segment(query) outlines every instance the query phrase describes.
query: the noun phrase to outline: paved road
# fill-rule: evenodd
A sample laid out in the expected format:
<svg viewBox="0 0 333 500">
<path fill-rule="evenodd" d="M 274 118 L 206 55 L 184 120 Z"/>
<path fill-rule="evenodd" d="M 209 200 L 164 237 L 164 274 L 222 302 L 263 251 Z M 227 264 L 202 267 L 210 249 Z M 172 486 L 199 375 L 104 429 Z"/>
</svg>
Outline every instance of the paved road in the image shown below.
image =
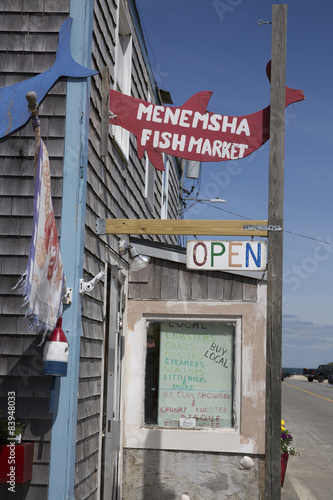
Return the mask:
<svg viewBox="0 0 333 500">
<path fill-rule="evenodd" d="M 294 447 L 302 454 L 298 456 L 289 456 L 286 478 L 281 493 L 281 500 L 333 500 L 333 385 L 315 382 L 309 383 L 306 378 L 298 377 L 286 378 L 282 385 L 282 417 L 285 421 L 286 426 L 294 437 Z"/>
</svg>

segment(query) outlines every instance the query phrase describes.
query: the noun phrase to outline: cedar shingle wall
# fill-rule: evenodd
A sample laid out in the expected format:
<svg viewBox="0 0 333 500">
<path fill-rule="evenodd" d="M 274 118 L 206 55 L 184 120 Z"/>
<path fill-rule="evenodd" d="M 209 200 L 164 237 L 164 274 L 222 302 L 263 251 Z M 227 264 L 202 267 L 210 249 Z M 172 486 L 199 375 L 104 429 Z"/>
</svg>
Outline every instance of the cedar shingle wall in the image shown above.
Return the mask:
<svg viewBox="0 0 333 500">
<path fill-rule="evenodd" d="M 52 415 L 49 411 L 51 379 L 40 375 L 42 364 L 42 350 L 38 345 L 40 340 L 23 319 L 24 312 L 21 301 L 13 287 L 26 268 L 32 228 L 34 183 L 33 171 L 34 140 L 30 122 L 26 126 L 6 139 L 0 139 L 0 268 L 1 272 L 0 291 L 0 409 L 7 410 L 7 391 L 15 391 L 17 397 L 16 418 L 26 424 L 23 439 L 35 441 L 35 451 L 33 477 L 29 490 L 29 500 L 47 498 L 47 491 Z M 130 164 L 124 162 L 111 138 L 111 128 L 108 139 L 109 156 L 103 159 L 100 155 L 101 117 L 101 74 L 103 66 L 108 66 L 110 71 L 110 85 L 113 87 L 116 46 L 117 3 L 110 0 L 95 0 L 92 60 L 92 67 L 100 73 L 91 79 L 91 93 L 84 271 L 84 278 L 90 279 L 104 268 L 106 257 L 105 243 L 116 251 L 118 236 L 95 236 L 95 217 L 151 218 L 151 211 L 144 197 L 144 182 L 145 162 L 137 158 L 136 137 L 130 137 Z M 70 0 L 0 0 L 0 88 L 25 80 L 50 68 L 54 64 L 59 28 L 69 15 Z M 78 410 L 75 499 L 97 498 L 98 471 L 98 459 L 100 447 L 100 416 L 104 328 L 103 307 L 103 286 L 98 286 L 88 295 L 82 296 L 82 328 Z M 60 227 L 66 98 L 66 79 L 61 79 L 50 91 L 39 107 L 42 137 L 49 152 L 52 181 L 52 197 L 59 234 Z M 154 94 L 133 24 L 133 40 L 132 95 L 143 98 Z M 169 217 L 177 217 L 178 174 L 174 164 L 169 175 L 171 179 Z M 161 172 L 156 172 L 154 215 L 159 218 L 161 193 Z M 175 237 L 161 236 L 153 239 L 175 243 Z"/>
<path fill-rule="evenodd" d="M 106 65 L 110 70 L 110 87 L 114 86 L 116 57 L 117 27 L 117 3 L 110 0 L 95 0 L 94 7 L 92 67 L 100 72 L 91 79 L 91 96 L 88 165 L 84 270 L 84 277 L 88 280 L 104 269 L 104 264 L 108 257 L 107 245 L 117 252 L 118 235 L 96 236 L 95 231 L 95 217 L 110 218 L 151 218 L 151 212 L 144 195 L 145 163 L 137 158 L 136 138 L 130 135 L 129 162 L 124 161 L 111 137 L 111 125 L 108 132 L 108 157 L 100 156 L 102 95 L 102 71 Z M 100 283 L 91 293 L 82 296 L 82 326 L 78 413 L 78 422 L 75 496 L 79 499 L 97 499 L 97 487 L 99 473 L 100 430 L 99 425 L 102 406 L 101 396 L 103 392 L 102 383 L 102 375 L 104 344 L 103 299 L 103 287 Z M 148 99 L 148 90 L 154 95 L 139 43 L 132 23 L 131 30 L 133 34 L 131 87 L 133 96 Z M 161 203 L 161 172 L 155 172 L 156 182 L 154 208 L 155 216 L 159 218 Z M 171 192 L 178 193 L 178 175 L 174 165 L 170 172 Z M 173 201 L 172 194 L 169 212 L 174 219 L 177 215 L 177 206 L 172 206 Z M 177 242 L 175 237 L 162 236 L 153 238 L 172 243 Z M 127 10 L 129 22 L 131 17 Z"/>
<path fill-rule="evenodd" d="M 186 270 L 185 264 L 163 260 L 156 258 L 151 258 L 148 266 L 142 270 L 130 274 L 128 299 L 137 299 L 197 301 L 241 301 L 245 302 L 257 300 L 257 286 L 258 282 L 256 279 L 233 275 L 229 273 L 225 273 L 218 271 L 204 271 L 198 272 Z"/>
<path fill-rule="evenodd" d="M 38 345 L 41 339 L 34 331 L 30 331 L 23 317 L 22 301 L 13 287 L 26 268 L 32 230 L 34 185 L 33 171 L 34 140 L 31 125 L 30 123 L 6 139 L 0 139 L 0 267 L 1 271 L 0 292 L 0 351 L 1 355 L 0 374 L 0 407 L 6 416 L 8 391 L 16 391 L 16 419 L 25 424 L 23 441 L 35 441 L 33 475 L 31 483 L 17 487 L 17 494 L 29 495 L 25 498 L 42 500 L 47 498 L 47 492 L 52 416 L 49 410 L 49 402 L 51 387 L 51 377 L 41 376 L 42 360 L 42 350 Z M 24 2 L 16 0 L 8 1 L 0 1 L 0 87 L 7 86 L 27 79 L 51 67 L 54 63 L 59 29 L 62 23 L 68 16 L 69 0 Z M 42 136 L 50 156 L 53 204 L 57 220 L 58 230 L 61 212 L 63 140 L 65 121 L 65 99 L 66 81 L 58 81 L 39 108 Z"/>
</svg>

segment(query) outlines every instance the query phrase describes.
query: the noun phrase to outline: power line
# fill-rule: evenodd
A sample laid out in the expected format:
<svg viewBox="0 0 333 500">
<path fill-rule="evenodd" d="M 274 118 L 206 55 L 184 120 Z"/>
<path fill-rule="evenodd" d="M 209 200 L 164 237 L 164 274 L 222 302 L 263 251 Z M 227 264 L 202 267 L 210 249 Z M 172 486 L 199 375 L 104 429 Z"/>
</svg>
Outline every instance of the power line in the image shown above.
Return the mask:
<svg viewBox="0 0 333 500">
<path fill-rule="evenodd" d="M 307 239 L 321 243 L 323 243 L 330 246 L 333 246 L 333 243 L 317 238 L 316 238 L 287 230 L 284 229 L 284 232 L 290 234 Z M 224 209 L 218 206 L 212 205 L 205 202 L 202 202 L 203 204 L 215 209 L 222 211 L 241 218 L 245 220 L 253 220 L 253 218 L 246 217 L 240 214 L 235 213 L 231 211 Z M 190 209 L 193 205 L 189 207 Z"/>
<path fill-rule="evenodd" d="M 308 236 L 293 232 L 292 231 L 284 230 L 284 232 L 297 236 L 307 239 L 309 239 L 317 242 L 324 243 L 328 245 L 333 246 L 333 243 L 327 242 L 329 241 L 321 240 L 321 239 Z"/>
<path fill-rule="evenodd" d="M 246 217 L 240 214 L 235 213 L 231 211 L 224 209 L 223 209 L 220 207 L 206 203 L 207 202 L 203 202 L 201 203 L 210 207 L 210 208 L 214 208 L 230 214 L 246 220 L 253 220 L 253 219 Z M 185 199 L 184 201 L 186 201 Z M 191 208 L 190 206 L 189 208 Z"/>
</svg>

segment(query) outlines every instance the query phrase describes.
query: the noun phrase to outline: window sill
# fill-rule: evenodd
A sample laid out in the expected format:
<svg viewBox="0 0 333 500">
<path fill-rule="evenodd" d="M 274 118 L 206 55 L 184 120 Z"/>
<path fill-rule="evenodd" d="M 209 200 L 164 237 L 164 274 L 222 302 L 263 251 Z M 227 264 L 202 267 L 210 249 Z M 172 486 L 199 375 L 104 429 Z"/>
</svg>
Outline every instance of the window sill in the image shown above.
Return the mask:
<svg viewBox="0 0 333 500">
<path fill-rule="evenodd" d="M 151 429 L 145 428 L 139 429 L 125 428 L 125 436 L 124 448 L 172 450 L 199 451 L 233 453 L 250 453 L 254 454 L 263 453 L 264 451 L 257 448 L 256 444 L 248 437 L 233 429 L 198 429 L 194 430 L 166 429 L 155 428 Z"/>
</svg>

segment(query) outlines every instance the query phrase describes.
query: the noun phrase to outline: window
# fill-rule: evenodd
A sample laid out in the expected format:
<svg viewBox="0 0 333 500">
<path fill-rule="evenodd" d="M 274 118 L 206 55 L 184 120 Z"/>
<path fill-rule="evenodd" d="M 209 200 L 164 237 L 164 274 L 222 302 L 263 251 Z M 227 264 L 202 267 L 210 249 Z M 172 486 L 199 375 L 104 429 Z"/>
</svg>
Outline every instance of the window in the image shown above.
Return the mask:
<svg viewBox="0 0 333 500">
<path fill-rule="evenodd" d="M 169 195 L 168 191 L 169 185 L 169 176 L 170 162 L 168 159 L 164 162 L 165 164 L 165 169 L 162 174 L 162 186 L 161 207 L 161 219 L 167 219 L 168 217 L 168 203 Z"/>
<path fill-rule="evenodd" d="M 115 90 L 116 90 L 130 96 L 131 90 L 131 77 L 132 55 L 132 37 L 128 20 L 122 3 L 120 1 L 118 27 L 118 34 L 116 50 L 116 58 L 115 75 L 116 79 L 115 86 Z M 113 136 L 117 143 L 123 156 L 127 161 L 129 154 L 129 132 L 121 127 L 113 125 Z"/>
<path fill-rule="evenodd" d="M 210 428 L 235 428 L 233 407 L 234 391 L 235 323 L 226 321 L 199 321 L 173 320 L 171 321 L 147 321 L 144 422 L 144 426 L 155 426 L 163 428 L 189 428 L 193 429 Z"/>
<path fill-rule="evenodd" d="M 266 284 L 258 286 L 258 302 L 189 302 L 161 300 L 129 300 L 127 312 L 128 329 L 126 333 L 124 366 L 126 385 L 124 396 L 124 446 L 128 448 L 176 450 L 189 450 L 232 453 L 264 453 L 265 445 L 264 421 L 265 417 L 265 340 Z M 203 370 L 203 373 L 183 373 L 178 370 Z M 173 388 L 183 382 L 189 387 Z M 173 375 L 181 376 L 179 380 L 173 380 Z M 199 377 L 193 380 L 188 377 Z"/>
</svg>

